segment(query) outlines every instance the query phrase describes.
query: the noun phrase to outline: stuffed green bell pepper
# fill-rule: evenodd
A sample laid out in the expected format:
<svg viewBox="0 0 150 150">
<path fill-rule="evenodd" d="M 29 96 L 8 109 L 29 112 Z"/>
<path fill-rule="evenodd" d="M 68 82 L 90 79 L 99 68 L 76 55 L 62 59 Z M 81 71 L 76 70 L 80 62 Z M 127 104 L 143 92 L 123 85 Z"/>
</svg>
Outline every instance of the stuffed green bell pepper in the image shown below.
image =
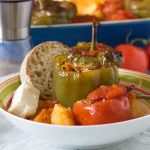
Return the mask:
<svg viewBox="0 0 150 150">
<path fill-rule="evenodd" d="M 86 55 L 84 56 L 77 53 L 66 55 L 60 55 L 55 57 L 53 69 L 53 87 L 56 98 L 61 104 L 67 107 L 72 107 L 73 103 L 77 101 L 77 100 L 84 99 L 87 95 L 90 92 L 97 88 L 101 85 L 110 85 L 114 83 L 118 83 L 119 82 L 119 78 L 117 66 L 121 63 L 121 58 L 122 56 L 120 52 L 119 52 L 107 50 L 106 51 L 102 51 L 97 53 L 96 56 L 88 56 Z"/>
</svg>

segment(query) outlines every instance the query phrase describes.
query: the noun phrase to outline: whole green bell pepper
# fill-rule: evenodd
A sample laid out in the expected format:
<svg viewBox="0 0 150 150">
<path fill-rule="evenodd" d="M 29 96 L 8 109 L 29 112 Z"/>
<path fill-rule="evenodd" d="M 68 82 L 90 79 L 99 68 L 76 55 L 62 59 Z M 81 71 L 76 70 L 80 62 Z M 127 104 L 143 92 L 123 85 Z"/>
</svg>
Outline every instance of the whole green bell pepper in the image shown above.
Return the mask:
<svg viewBox="0 0 150 150">
<path fill-rule="evenodd" d="M 118 66 L 116 59 L 118 57 L 114 57 L 114 55 L 109 55 L 112 56 L 112 59 L 107 60 L 108 61 L 108 65 L 106 65 L 106 60 L 107 53 L 104 53 L 94 58 L 92 57 L 84 57 L 77 55 L 76 56 L 64 55 L 56 56 L 54 61 L 53 72 L 53 87 L 55 95 L 58 101 L 63 105 L 67 107 L 72 107 L 73 103 L 77 101 L 77 100 L 84 99 L 87 95 L 90 92 L 97 88 L 101 85 L 110 85 L 114 83 L 118 83 L 119 81 L 119 77 L 118 70 L 116 66 L 117 64 Z M 68 69 L 64 68 L 64 64 L 69 64 Z M 82 68 L 79 67 L 80 65 L 84 67 Z M 78 67 L 81 68 L 79 70 Z"/>
</svg>

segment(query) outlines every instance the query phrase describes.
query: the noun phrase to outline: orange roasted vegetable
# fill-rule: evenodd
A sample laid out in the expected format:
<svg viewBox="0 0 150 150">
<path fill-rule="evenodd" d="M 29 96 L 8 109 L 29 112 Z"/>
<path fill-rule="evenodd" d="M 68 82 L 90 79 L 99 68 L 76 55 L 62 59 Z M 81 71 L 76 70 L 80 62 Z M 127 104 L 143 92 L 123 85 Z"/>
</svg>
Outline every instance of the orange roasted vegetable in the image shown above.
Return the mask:
<svg viewBox="0 0 150 150">
<path fill-rule="evenodd" d="M 33 121 L 38 122 L 44 123 L 51 124 L 51 117 L 52 109 L 42 109 L 40 113 L 35 117 Z"/>
</svg>

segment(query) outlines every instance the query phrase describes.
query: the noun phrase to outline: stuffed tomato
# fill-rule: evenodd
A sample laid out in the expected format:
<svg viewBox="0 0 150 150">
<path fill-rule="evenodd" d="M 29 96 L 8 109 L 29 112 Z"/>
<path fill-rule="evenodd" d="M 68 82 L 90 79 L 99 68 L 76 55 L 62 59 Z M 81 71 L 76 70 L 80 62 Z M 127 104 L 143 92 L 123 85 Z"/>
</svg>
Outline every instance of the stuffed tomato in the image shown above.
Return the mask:
<svg viewBox="0 0 150 150">
<path fill-rule="evenodd" d="M 102 86 L 99 88 L 98 88 L 89 94 L 86 99 L 78 101 L 77 102 L 73 104 L 72 111 L 77 124 L 80 125 L 94 125 L 110 123 L 118 122 L 127 120 L 131 119 L 132 116 L 131 103 L 128 97 L 129 90 L 131 90 L 126 87 L 119 85 L 115 85 L 111 86 Z"/>
</svg>

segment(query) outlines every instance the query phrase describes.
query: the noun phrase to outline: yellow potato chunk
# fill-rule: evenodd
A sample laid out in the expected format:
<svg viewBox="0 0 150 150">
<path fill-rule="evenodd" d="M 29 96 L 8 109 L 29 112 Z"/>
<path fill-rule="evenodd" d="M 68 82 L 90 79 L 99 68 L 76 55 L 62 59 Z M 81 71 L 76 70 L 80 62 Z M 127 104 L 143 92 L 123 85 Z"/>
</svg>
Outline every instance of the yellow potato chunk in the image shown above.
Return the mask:
<svg viewBox="0 0 150 150">
<path fill-rule="evenodd" d="M 74 125 L 73 115 L 72 114 L 71 110 L 66 108 L 60 104 L 55 104 L 54 108 L 51 115 L 51 122 L 52 124 L 61 125 Z"/>
<path fill-rule="evenodd" d="M 35 117 L 33 121 L 38 122 L 44 123 L 51 124 L 51 117 L 52 109 L 42 109 L 39 114 Z"/>
</svg>

